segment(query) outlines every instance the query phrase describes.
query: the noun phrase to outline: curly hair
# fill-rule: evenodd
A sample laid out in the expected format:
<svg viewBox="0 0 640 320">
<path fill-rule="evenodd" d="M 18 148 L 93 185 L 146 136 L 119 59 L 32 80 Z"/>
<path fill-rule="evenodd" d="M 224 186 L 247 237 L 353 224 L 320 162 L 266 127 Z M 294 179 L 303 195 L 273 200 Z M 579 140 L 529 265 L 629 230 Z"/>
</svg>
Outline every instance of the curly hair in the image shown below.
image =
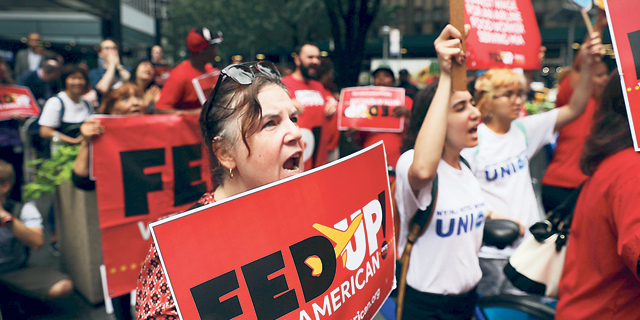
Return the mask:
<svg viewBox="0 0 640 320">
<path fill-rule="evenodd" d="M 491 69 L 476 79 L 475 84 L 475 92 L 474 97 L 477 104 L 476 105 L 481 114 L 482 119 L 486 122 L 490 121 L 490 113 L 488 108 L 493 99 L 495 92 L 498 88 L 516 85 L 524 88 L 526 85 L 526 81 L 523 75 L 517 73 L 509 69 Z"/>
</svg>

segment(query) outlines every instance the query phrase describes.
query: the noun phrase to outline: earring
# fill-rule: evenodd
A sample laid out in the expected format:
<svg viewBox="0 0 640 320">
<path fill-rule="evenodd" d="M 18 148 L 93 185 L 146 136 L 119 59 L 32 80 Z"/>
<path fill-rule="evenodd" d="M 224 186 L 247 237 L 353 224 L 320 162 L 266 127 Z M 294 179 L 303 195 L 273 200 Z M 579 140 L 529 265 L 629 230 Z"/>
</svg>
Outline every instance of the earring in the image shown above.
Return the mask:
<svg viewBox="0 0 640 320">
<path fill-rule="evenodd" d="M 230 179 L 231 178 L 232 179 L 234 175 L 233 176 L 232 169 L 233 168 L 229 168 Z"/>
</svg>

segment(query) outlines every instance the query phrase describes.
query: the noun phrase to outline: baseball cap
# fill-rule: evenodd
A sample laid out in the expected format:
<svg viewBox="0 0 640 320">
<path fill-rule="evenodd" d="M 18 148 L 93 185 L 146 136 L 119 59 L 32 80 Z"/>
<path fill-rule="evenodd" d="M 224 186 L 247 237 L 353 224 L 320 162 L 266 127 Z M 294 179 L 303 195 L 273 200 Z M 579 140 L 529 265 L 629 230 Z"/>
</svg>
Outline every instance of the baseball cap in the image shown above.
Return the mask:
<svg viewBox="0 0 640 320">
<path fill-rule="evenodd" d="M 211 45 L 217 44 L 221 43 L 223 39 L 223 35 L 221 31 L 217 31 L 216 33 L 212 33 L 208 28 L 194 28 L 188 33 L 186 40 L 189 51 L 193 54 L 199 53 Z"/>
</svg>

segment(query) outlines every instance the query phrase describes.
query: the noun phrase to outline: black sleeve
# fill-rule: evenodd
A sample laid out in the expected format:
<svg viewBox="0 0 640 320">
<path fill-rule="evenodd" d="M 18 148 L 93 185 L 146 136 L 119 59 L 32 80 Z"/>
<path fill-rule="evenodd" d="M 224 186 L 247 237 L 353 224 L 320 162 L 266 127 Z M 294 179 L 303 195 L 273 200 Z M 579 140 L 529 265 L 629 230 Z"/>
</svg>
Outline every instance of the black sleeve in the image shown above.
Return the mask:
<svg viewBox="0 0 640 320">
<path fill-rule="evenodd" d="M 71 179 L 75 187 L 87 191 L 91 191 L 95 190 L 95 181 L 91 180 L 88 176 L 86 177 L 82 177 L 78 176 L 75 172 L 72 171 L 72 175 Z"/>
</svg>

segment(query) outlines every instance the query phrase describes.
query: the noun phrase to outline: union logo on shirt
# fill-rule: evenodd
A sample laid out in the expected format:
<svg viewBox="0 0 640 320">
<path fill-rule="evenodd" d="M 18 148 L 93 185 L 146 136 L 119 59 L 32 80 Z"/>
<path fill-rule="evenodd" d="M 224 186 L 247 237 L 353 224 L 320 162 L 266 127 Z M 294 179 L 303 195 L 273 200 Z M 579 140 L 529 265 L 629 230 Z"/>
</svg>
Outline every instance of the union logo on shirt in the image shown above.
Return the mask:
<svg viewBox="0 0 640 320">
<path fill-rule="evenodd" d="M 321 106 L 325 106 L 325 99 L 319 91 L 311 90 L 296 90 L 295 93 L 296 99 L 306 107 Z"/>
</svg>

